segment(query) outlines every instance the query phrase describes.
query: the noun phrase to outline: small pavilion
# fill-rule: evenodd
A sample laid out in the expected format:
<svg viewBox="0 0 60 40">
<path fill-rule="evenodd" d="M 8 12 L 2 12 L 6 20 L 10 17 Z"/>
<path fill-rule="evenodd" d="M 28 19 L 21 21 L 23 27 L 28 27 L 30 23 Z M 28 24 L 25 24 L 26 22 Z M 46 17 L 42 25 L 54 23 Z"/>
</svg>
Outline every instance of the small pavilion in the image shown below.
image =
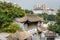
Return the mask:
<svg viewBox="0 0 60 40">
<path fill-rule="evenodd" d="M 20 23 L 24 23 L 24 29 L 26 30 L 30 30 L 34 28 L 40 27 L 43 22 L 43 18 L 40 17 L 36 15 L 32 14 L 28 15 L 27 15 L 21 18 L 18 18 L 18 20 Z"/>
</svg>

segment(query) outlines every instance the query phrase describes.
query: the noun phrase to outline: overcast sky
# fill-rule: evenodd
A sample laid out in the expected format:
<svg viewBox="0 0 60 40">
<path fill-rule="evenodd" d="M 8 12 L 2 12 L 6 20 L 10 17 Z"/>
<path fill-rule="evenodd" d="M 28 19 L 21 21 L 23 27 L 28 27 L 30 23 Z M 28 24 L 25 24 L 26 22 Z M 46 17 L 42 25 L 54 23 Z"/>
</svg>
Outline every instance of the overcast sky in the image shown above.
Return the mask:
<svg viewBox="0 0 60 40">
<path fill-rule="evenodd" d="M 33 9 L 34 4 L 41 3 L 39 4 L 45 3 L 48 7 L 57 9 L 58 8 L 60 7 L 60 0 L 5 0 L 6 1 L 8 1 L 9 3 L 9 1 L 17 4 L 25 9 Z M 4 1 L 4 0 L 1 0 L 3 1 Z"/>
</svg>

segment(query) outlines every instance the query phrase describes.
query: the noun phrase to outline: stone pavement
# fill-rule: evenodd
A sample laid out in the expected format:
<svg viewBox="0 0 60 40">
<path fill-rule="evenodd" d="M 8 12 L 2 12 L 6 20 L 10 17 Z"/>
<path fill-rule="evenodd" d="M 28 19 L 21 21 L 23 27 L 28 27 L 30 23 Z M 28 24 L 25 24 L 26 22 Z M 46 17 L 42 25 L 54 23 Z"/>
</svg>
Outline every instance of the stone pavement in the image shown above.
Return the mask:
<svg viewBox="0 0 60 40">
<path fill-rule="evenodd" d="M 10 34 L 6 33 L 0 33 L 0 40 L 7 40 L 7 38 L 6 37 Z"/>
</svg>

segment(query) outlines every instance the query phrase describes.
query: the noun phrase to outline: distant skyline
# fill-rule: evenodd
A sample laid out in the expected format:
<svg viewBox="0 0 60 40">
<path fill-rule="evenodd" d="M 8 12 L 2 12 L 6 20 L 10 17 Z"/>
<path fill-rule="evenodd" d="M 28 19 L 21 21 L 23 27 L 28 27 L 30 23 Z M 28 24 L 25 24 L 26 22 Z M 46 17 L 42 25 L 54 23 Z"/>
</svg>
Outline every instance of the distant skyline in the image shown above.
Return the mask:
<svg viewBox="0 0 60 40">
<path fill-rule="evenodd" d="M 15 3 L 22 7 L 22 8 L 27 9 L 31 9 L 32 10 L 34 5 L 38 3 L 39 4 L 45 3 L 49 8 L 51 8 L 58 9 L 60 6 L 60 0 L 2 0 L 0 1 L 5 1 Z"/>
</svg>

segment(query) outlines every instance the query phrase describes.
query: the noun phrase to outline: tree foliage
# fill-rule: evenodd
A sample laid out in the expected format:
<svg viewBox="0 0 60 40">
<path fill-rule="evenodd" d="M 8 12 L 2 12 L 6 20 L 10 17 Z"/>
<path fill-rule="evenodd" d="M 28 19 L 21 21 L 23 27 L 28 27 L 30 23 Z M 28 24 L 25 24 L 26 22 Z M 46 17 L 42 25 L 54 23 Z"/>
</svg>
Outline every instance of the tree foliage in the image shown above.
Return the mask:
<svg viewBox="0 0 60 40">
<path fill-rule="evenodd" d="M 18 24 L 14 23 L 10 24 L 8 27 L 2 28 L 3 33 L 4 32 L 8 32 L 13 33 L 17 31 L 21 31 L 22 29 Z"/>
<path fill-rule="evenodd" d="M 14 18 L 19 17 L 21 17 L 25 15 L 25 11 L 22 9 L 20 8 L 22 7 L 17 6 L 12 3 L 2 2 L 0 2 L 0 28 L 4 27 L 8 27 L 9 26 L 12 21 L 13 23 Z"/>
<path fill-rule="evenodd" d="M 49 25 L 48 29 L 51 31 L 53 31 L 59 34 L 60 36 L 60 25 L 54 24 L 55 25 L 51 25 L 53 24 Z"/>
<path fill-rule="evenodd" d="M 43 17 L 44 20 L 47 21 L 55 21 L 55 15 L 49 15 L 46 13 L 41 13 L 43 14 L 38 14 L 38 16 Z"/>
<path fill-rule="evenodd" d="M 56 16 L 56 23 L 53 25 L 49 25 L 48 29 L 57 33 L 60 35 L 60 9 L 59 9 Z"/>
<path fill-rule="evenodd" d="M 33 12 L 34 11 L 30 10 L 25 9 L 25 12 L 28 14 L 33 14 Z"/>
<path fill-rule="evenodd" d="M 59 26 L 60 24 L 60 8 L 57 13 L 56 20 L 56 22 Z"/>
</svg>

